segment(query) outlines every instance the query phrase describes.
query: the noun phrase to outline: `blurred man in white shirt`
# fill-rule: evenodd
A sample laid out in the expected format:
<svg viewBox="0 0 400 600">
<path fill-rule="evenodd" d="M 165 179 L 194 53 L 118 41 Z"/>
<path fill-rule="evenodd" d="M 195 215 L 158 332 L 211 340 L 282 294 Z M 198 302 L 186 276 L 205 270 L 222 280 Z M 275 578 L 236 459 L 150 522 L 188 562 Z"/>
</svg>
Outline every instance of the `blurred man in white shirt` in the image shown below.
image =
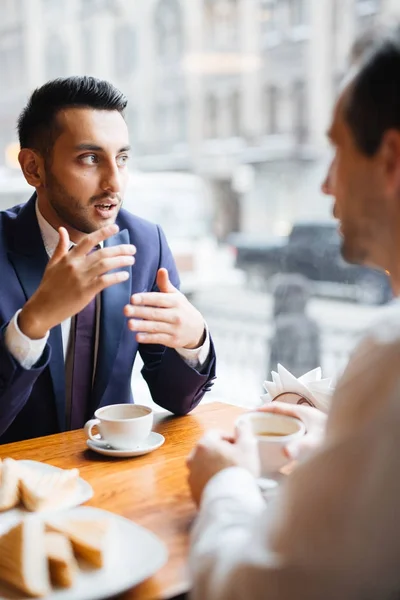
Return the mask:
<svg viewBox="0 0 400 600">
<path fill-rule="evenodd" d="M 316 411 L 307 410 L 312 435 L 307 441 L 313 446 L 323 437 L 322 445 L 287 480 L 273 501 L 265 503 L 256 484 L 257 454 L 254 438 L 245 430 L 239 430 L 234 441 L 213 431 L 206 435 L 189 457 L 189 481 L 194 499 L 199 505 L 199 515 L 192 534 L 191 561 L 194 600 L 267 600 L 391 599 L 400 595 L 400 520 L 398 516 L 400 495 L 400 299 L 387 306 L 354 353 L 336 389 L 327 425 Z M 400 31 L 396 29 L 369 52 L 345 86 L 338 99 L 329 133 L 335 152 L 323 189 L 326 194 L 334 196 L 334 216 L 339 220 L 343 243 L 342 252 L 347 261 L 384 269 L 390 273 L 394 295 L 400 294 Z"/>
</svg>

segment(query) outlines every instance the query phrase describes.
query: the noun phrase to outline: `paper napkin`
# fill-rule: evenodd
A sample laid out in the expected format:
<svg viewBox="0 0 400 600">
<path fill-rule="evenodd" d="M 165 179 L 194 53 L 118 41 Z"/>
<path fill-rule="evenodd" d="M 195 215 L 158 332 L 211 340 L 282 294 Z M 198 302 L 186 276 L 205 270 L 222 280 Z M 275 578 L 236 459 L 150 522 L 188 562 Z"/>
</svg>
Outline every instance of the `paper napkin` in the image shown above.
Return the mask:
<svg viewBox="0 0 400 600">
<path fill-rule="evenodd" d="M 315 407 L 326 413 L 329 411 L 332 396 L 334 389 L 332 386 L 330 378 L 322 378 L 322 369 L 319 367 L 297 378 L 284 367 L 278 363 L 278 372 L 272 371 L 272 381 L 264 381 L 263 386 L 267 393 L 260 397 L 264 402 L 269 403 L 275 400 L 295 404 L 307 404 Z"/>
</svg>

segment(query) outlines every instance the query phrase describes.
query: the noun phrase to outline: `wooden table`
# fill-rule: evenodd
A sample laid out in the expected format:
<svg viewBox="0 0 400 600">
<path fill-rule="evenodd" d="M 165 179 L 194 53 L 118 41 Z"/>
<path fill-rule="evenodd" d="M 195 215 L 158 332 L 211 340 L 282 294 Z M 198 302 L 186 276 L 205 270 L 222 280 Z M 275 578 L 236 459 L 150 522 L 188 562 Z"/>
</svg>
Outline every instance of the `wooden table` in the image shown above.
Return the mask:
<svg viewBox="0 0 400 600">
<path fill-rule="evenodd" d="M 217 428 L 232 431 L 234 422 L 243 409 L 220 403 L 201 405 L 189 415 L 182 417 L 156 415 L 154 429 L 166 436 L 165 444 L 155 452 L 145 456 L 128 459 L 115 459 L 96 454 L 87 449 L 83 432 L 79 430 L 0 446 L 0 457 L 36 460 L 64 468 L 78 468 L 82 477 L 93 486 L 94 496 L 87 504 L 107 510 L 130 519 L 154 532 L 166 543 L 169 553 L 168 563 L 150 579 L 126 593 L 117 597 L 121 600 L 143 600 L 168 599 L 188 591 L 189 581 L 187 570 L 188 533 L 195 514 L 195 507 L 190 497 L 186 479 L 186 457 L 196 442 L 208 428 Z"/>
</svg>

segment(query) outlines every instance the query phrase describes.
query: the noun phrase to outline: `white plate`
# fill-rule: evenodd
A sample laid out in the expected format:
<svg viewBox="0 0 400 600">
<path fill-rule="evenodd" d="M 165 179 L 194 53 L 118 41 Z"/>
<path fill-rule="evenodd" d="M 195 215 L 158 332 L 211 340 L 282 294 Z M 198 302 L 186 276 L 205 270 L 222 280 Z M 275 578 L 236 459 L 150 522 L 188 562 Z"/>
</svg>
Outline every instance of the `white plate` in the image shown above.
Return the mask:
<svg viewBox="0 0 400 600">
<path fill-rule="evenodd" d="M 103 442 L 98 442 L 88 439 L 87 442 L 87 446 L 92 450 L 103 455 L 122 458 L 140 456 L 152 452 L 164 444 L 165 440 L 164 436 L 156 432 L 151 432 L 147 439 L 141 444 L 134 449 L 128 450 L 116 449 L 107 445 Z"/>
<path fill-rule="evenodd" d="M 79 507 L 62 513 L 76 519 L 91 519 L 106 518 L 111 520 L 113 525 L 113 544 L 108 556 L 108 563 L 101 569 L 92 568 L 85 564 L 80 562 L 81 568 L 77 576 L 75 586 L 66 589 L 56 588 L 43 600 L 102 600 L 123 592 L 140 583 L 152 575 L 164 565 L 168 556 L 166 546 L 152 533 L 129 520 L 100 509 L 89 507 Z M 0 599 L 20 600 L 27 597 L 0 586 Z"/>
<path fill-rule="evenodd" d="M 74 497 L 68 499 L 61 505 L 53 510 L 57 511 L 72 508 L 84 503 L 93 496 L 93 489 L 86 481 L 79 477 L 77 482 L 78 484 L 78 488 Z M 0 535 L 7 526 L 17 522 L 20 518 L 28 513 L 32 514 L 20 505 L 19 507 L 0 513 Z M 31 460 L 19 460 L 18 462 L 27 466 L 32 469 L 36 469 L 44 473 L 48 473 L 54 471 L 60 471 L 61 469 L 49 464 Z"/>
</svg>

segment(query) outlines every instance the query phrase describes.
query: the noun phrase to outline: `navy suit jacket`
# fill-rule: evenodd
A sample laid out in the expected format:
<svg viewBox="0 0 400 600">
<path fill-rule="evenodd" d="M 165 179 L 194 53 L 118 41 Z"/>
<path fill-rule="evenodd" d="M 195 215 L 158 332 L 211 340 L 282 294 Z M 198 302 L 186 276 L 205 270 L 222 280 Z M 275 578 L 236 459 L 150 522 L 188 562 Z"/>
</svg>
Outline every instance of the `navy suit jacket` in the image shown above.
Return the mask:
<svg viewBox="0 0 400 600">
<path fill-rule="evenodd" d="M 134 244 L 137 248 L 136 261 L 133 267 L 127 267 L 131 277 L 125 282 L 112 286 L 101 293 L 99 345 L 93 389 L 88 417 L 100 406 L 133 402 L 131 387 L 131 376 L 133 364 L 138 350 L 144 362 L 142 373 L 149 386 L 152 397 L 157 404 L 177 414 L 186 414 L 198 404 L 215 377 L 215 353 L 211 342 L 211 356 L 204 375 L 193 369 L 173 350 L 160 345 L 137 344 L 134 333 L 128 330 L 123 308 L 133 293 L 156 290 L 156 273 L 161 266 L 168 269 L 172 283 L 179 287 L 179 279 L 172 255 L 162 231 L 158 226 L 132 215 L 121 208 L 117 221 L 121 231 L 105 242 L 105 246 L 126 243 Z M 35 212 L 36 194 L 27 203 L 0 213 L 0 444 L 54 433 L 66 430 L 65 417 L 66 411 L 64 361 L 60 325 L 52 329 L 44 351 L 39 361 L 29 370 L 22 368 L 5 347 L 4 336 L 7 325 L 15 313 L 37 289 L 48 261 Z"/>
</svg>

